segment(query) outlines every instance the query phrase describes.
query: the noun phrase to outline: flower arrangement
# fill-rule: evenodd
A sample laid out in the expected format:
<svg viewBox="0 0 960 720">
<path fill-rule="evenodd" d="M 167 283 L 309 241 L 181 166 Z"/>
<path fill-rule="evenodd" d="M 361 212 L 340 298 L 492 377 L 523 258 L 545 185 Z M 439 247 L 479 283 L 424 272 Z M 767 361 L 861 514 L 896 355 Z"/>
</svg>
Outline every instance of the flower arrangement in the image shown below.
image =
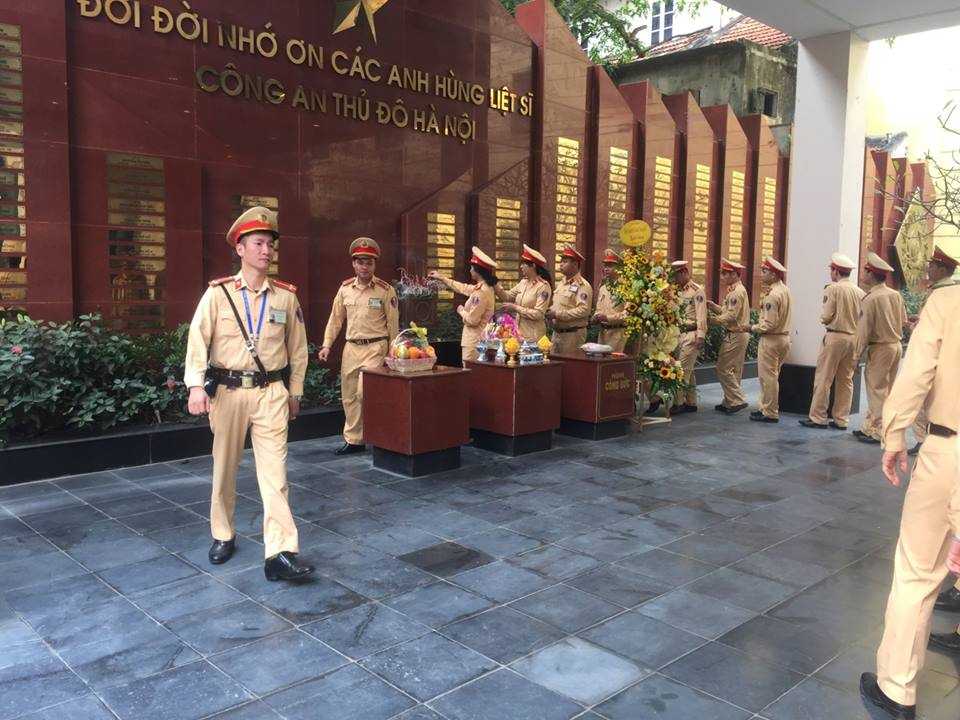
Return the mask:
<svg viewBox="0 0 960 720">
<path fill-rule="evenodd" d="M 644 382 L 651 396 L 658 395 L 668 400 L 677 396 L 686 386 L 683 370 L 679 362 L 672 354 L 679 340 L 682 315 L 677 286 L 671 281 L 671 268 L 663 252 L 655 251 L 649 256 L 637 248 L 624 248 L 615 277 L 610 283 L 611 294 L 626 307 L 625 330 L 628 338 L 639 350 L 637 360 L 638 379 Z"/>
<path fill-rule="evenodd" d="M 522 343 L 523 339 L 516 320 L 510 313 L 502 312 L 493 317 L 484 328 L 482 332 L 482 339 L 485 341 L 505 341 L 512 338 Z"/>
</svg>

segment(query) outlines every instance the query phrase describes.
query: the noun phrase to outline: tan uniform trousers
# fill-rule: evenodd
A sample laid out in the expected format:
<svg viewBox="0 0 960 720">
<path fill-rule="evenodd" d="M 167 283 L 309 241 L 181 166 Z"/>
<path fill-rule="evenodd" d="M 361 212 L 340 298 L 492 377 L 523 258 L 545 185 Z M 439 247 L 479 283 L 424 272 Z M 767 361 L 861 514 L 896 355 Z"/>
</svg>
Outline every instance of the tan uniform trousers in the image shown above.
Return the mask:
<svg viewBox="0 0 960 720">
<path fill-rule="evenodd" d="M 687 389 L 679 394 L 676 399 L 676 404 L 683 404 L 697 406 L 698 398 L 696 386 L 695 367 L 696 361 L 700 351 L 696 346 L 697 335 L 696 331 L 681 333 L 677 351 L 679 361 L 683 369 L 685 381 L 688 385 Z"/>
<path fill-rule="evenodd" d="M 363 443 L 362 403 L 363 398 L 361 369 L 382 367 L 389 345 L 388 340 L 363 345 L 347 342 L 344 346 L 341 367 L 341 394 L 345 417 L 343 435 L 345 442 L 354 445 L 359 445 Z"/>
<path fill-rule="evenodd" d="M 568 332 L 560 332 L 555 329 L 552 338 L 552 346 L 551 353 L 560 354 L 577 354 L 580 352 L 579 347 L 586 342 L 586 328 L 581 329 Z"/>
<path fill-rule="evenodd" d="M 229 540 L 235 536 L 234 519 L 237 468 L 242 457 L 246 432 L 250 430 L 264 517 L 263 525 L 265 557 L 269 558 L 281 552 L 298 552 L 298 532 L 289 507 L 286 469 L 288 424 L 289 418 L 288 393 L 282 382 L 272 382 L 266 388 L 230 389 L 221 386 L 212 401 L 209 419 L 213 435 L 213 484 L 210 519 L 212 535 L 216 540 Z"/>
<path fill-rule="evenodd" d="M 895 554 L 893 582 L 886 609 L 884 632 L 877 655 L 877 670 L 879 685 L 885 694 L 898 703 L 912 705 L 916 702 L 917 675 L 923 666 L 930 630 L 933 607 L 942 582 L 948 573 L 945 562 L 950 543 L 951 530 L 948 520 L 948 505 L 956 480 L 957 466 L 956 439 L 929 436 L 921 449 L 906 493 L 902 512 L 899 539 Z"/>
<path fill-rule="evenodd" d="M 791 338 L 787 335 L 762 335 L 759 341 L 758 354 L 758 373 L 761 390 L 759 409 L 765 417 L 779 418 L 779 377 L 782 366 L 789 352 L 791 345 Z"/>
<path fill-rule="evenodd" d="M 744 361 L 750 334 L 743 332 L 727 332 L 721 344 L 716 365 L 716 372 L 724 393 L 723 405 L 730 407 L 745 404 L 746 400 L 741 385 Z"/>
<path fill-rule="evenodd" d="M 891 389 L 897 374 L 902 352 L 901 343 L 876 343 L 869 346 L 867 352 L 865 376 L 868 404 L 868 409 L 860 431 L 880 441 L 881 431 L 883 405 Z"/>
<path fill-rule="evenodd" d="M 808 419 L 819 424 L 828 424 L 827 408 L 831 386 L 835 385 L 832 415 L 834 422 L 841 427 L 847 427 L 853 392 L 853 376 L 857 365 L 855 336 L 839 332 L 827 332 L 819 354 L 815 374 L 814 387 Z"/>
</svg>

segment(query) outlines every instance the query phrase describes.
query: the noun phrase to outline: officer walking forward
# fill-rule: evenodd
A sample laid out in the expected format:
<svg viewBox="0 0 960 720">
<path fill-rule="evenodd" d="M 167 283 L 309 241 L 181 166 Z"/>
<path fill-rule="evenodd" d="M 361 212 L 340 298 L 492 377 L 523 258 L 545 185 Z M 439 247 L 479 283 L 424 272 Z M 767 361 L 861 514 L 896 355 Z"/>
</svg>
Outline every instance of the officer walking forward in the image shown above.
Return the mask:
<svg viewBox="0 0 960 720">
<path fill-rule="evenodd" d="M 197 415 L 207 413 L 213 435 L 213 481 L 210 517 L 214 541 L 208 554 L 211 564 L 227 562 L 235 551 L 234 509 L 236 496 L 236 474 L 248 428 L 253 446 L 264 517 L 265 575 L 268 580 L 301 580 L 315 569 L 298 561 L 298 533 L 289 506 L 286 468 L 288 421 L 298 415 L 308 357 L 303 317 L 294 285 L 267 278 L 275 241 L 279 236 L 276 213 L 259 206 L 242 213 L 227 233 L 227 242 L 242 260 L 239 274 L 212 281 L 200 301 L 189 329 L 184 381 L 189 390 L 188 412 Z M 283 373 L 289 369 L 289 387 L 284 386 Z"/>
<path fill-rule="evenodd" d="M 345 417 L 343 433 L 344 445 L 335 452 L 338 456 L 364 451 L 362 412 L 363 395 L 361 369 L 382 367 L 391 342 L 399 332 L 399 312 L 396 292 L 391 285 L 375 276 L 376 262 L 380 255 L 380 247 L 372 238 L 361 237 L 354 240 L 349 247 L 355 277 L 344 280 L 334 299 L 318 358 L 322 362 L 326 362 L 342 327 L 346 322 L 346 338 L 341 361 L 341 394 Z"/>
<path fill-rule="evenodd" d="M 551 309 L 547 311 L 547 318 L 553 322 L 552 353 L 559 354 L 577 354 L 580 346 L 586 342 L 586 326 L 591 312 L 593 291 L 591 286 L 580 272 L 584 257 L 574 246 L 568 244 L 564 247 L 559 268 L 564 280 L 556 289 L 553 296 Z"/>
<path fill-rule="evenodd" d="M 761 267 L 762 283 L 769 289 L 762 301 L 759 323 L 751 326 L 751 331 L 760 334 L 758 353 L 758 373 L 761 390 L 760 405 L 758 410 L 751 412 L 750 417 L 752 421 L 772 423 L 779 423 L 779 374 L 791 347 L 792 313 L 792 297 L 785 283 L 786 268 L 774 258 L 766 257 Z"/>
<path fill-rule="evenodd" d="M 877 673 L 863 673 L 859 686 L 863 696 L 894 718 L 914 719 L 916 712 L 917 675 L 922 669 L 937 592 L 948 571 L 945 562 L 952 537 L 947 508 L 957 480 L 957 429 L 960 424 L 960 296 L 960 286 L 941 289 L 930 296 L 909 343 L 903 366 L 884 405 L 882 426 L 884 474 L 894 487 L 901 484 L 900 474 L 907 471 L 906 431 L 926 401 L 930 432 L 920 451 L 905 496 L 895 557 L 892 587 L 887 603 L 883 636 L 877 654 Z M 950 638 L 939 638 L 949 645 Z"/>
<path fill-rule="evenodd" d="M 721 258 L 720 275 L 721 281 L 727 288 L 722 307 L 712 302 L 708 302 L 708 308 L 715 314 L 714 321 L 726 329 L 726 333 L 721 344 L 716 365 L 716 372 L 724 393 L 723 401 L 714 409 L 725 414 L 734 414 L 746 408 L 747 404 L 741 385 L 744 361 L 750 338 L 748 330 L 750 322 L 750 311 L 748 294 L 741 281 L 741 274 L 745 268 L 740 264 Z"/>
<path fill-rule="evenodd" d="M 862 442 L 879 445 L 883 405 L 896 377 L 902 353 L 902 332 L 907 321 L 906 306 L 900 293 L 886 285 L 888 274 L 894 269 L 875 253 L 869 252 L 862 281 L 867 290 L 861 304 L 861 315 L 858 325 L 856 359 L 866 350 L 865 380 L 868 399 L 868 409 L 861 428 L 853 433 Z"/>
<path fill-rule="evenodd" d="M 677 403 L 671 410 L 671 415 L 698 411 L 698 398 L 696 386 L 695 367 L 696 361 L 703 347 L 707 330 L 707 304 L 705 294 L 701 286 L 690 280 L 688 261 L 678 260 L 671 263 L 675 280 L 680 290 L 679 295 L 683 317 L 677 351 L 679 360 L 682 366 L 687 387 L 677 398 Z M 655 403 L 655 410 L 659 403 Z"/>
<path fill-rule="evenodd" d="M 803 426 L 816 429 L 846 430 L 853 396 L 853 376 L 857 366 L 856 345 L 856 334 L 864 292 L 850 281 L 850 275 L 855 266 L 852 260 L 838 252 L 831 257 L 830 271 L 831 283 L 824 288 L 821 322 L 827 329 L 818 358 L 815 374 L 813 394 L 809 411 L 809 417 L 798 421 Z M 828 426 L 827 409 L 831 386 L 835 386 L 832 419 Z"/>
<path fill-rule="evenodd" d="M 597 293 L 596 309 L 592 321 L 601 326 L 598 338 L 598 343 L 611 346 L 614 352 L 624 352 L 626 341 L 625 323 L 626 315 L 625 304 L 616 302 L 612 295 L 608 282 L 616 282 L 616 266 L 621 258 L 614 250 L 607 248 L 604 253 L 602 271 L 604 280 Z"/>
</svg>

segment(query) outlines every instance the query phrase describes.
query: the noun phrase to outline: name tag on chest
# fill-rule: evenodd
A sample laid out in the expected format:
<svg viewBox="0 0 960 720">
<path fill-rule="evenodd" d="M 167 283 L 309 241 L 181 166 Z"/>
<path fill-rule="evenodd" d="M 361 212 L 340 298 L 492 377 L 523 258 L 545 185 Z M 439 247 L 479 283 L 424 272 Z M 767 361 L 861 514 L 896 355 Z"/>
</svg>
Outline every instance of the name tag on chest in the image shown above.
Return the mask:
<svg viewBox="0 0 960 720">
<path fill-rule="evenodd" d="M 287 314 L 285 310 L 271 309 L 269 313 L 269 322 L 275 324 L 285 324 L 287 319 Z"/>
<path fill-rule="evenodd" d="M 380 298 L 369 298 L 368 303 L 368 308 L 379 310 L 383 308 L 383 300 Z"/>
</svg>

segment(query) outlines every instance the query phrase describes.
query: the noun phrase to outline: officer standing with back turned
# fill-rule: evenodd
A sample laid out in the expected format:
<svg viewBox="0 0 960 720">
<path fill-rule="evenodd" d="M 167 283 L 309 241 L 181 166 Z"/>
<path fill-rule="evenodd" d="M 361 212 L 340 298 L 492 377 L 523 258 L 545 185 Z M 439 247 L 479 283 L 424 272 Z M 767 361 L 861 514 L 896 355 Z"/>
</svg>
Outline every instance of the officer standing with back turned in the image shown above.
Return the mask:
<svg viewBox="0 0 960 720">
<path fill-rule="evenodd" d="M 269 580 L 301 580 L 312 574 L 315 569 L 298 561 L 298 532 L 289 507 L 286 466 L 288 422 L 298 414 L 308 358 L 303 315 L 293 285 L 267 278 L 278 233 L 277 213 L 259 206 L 245 211 L 228 230 L 226 241 L 241 259 L 240 273 L 212 281 L 201 299 L 189 329 L 184 382 L 189 389 L 188 411 L 195 415 L 208 413 L 213 435 L 213 483 L 210 516 L 213 539 L 208 559 L 215 565 L 228 561 L 235 551 L 234 511 L 236 495 L 236 476 L 248 428 L 253 446 L 264 517 L 265 577 Z M 283 383 L 285 372 L 289 373 L 288 387 Z"/>
</svg>

